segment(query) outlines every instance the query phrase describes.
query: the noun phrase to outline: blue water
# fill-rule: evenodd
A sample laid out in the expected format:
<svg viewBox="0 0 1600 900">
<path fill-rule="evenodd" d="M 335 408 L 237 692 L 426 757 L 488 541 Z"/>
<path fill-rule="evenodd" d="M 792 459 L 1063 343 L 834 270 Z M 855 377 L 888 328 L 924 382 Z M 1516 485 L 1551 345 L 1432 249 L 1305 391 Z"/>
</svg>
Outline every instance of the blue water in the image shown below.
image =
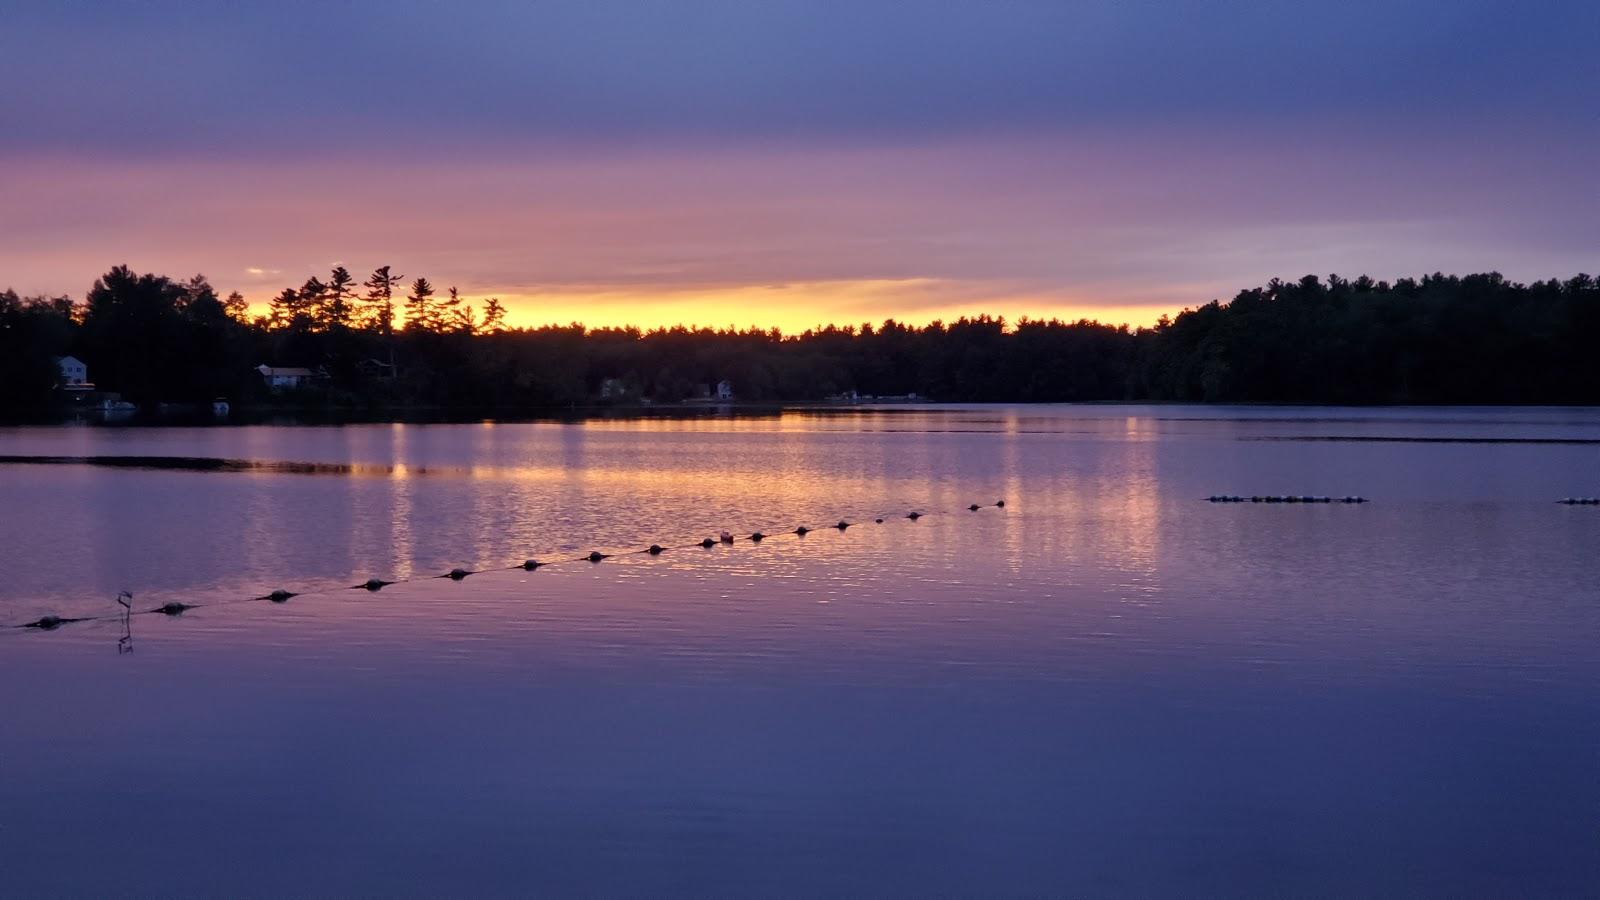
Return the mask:
<svg viewBox="0 0 1600 900">
<path fill-rule="evenodd" d="M 181 616 L 143 615 L 0 633 L 0 894 L 97 896 L 458 895 L 1595 895 L 1600 881 L 1600 729 L 1593 689 L 1600 671 L 1599 508 L 1557 506 L 1559 497 L 1600 494 L 1600 412 L 1565 410 L 1324 410 L 1161 407 L 965 408 L 557 423 L 173 429 L 39 428 L 0 430 L 0 456 L 84 459 L 0 464 L 0 623 L 115 613 L 112 595 L 127 588 L 141 610 L 175 600 L 199 605 Z M 1214 493 L 1365 494 L 1365 506 L 1212 505 Z M 706 550 L 690 544 L 724 529 L 775 535 Z M 248 600 L 278 586 L 305 592 L 283 604 Z M 401 581 L 374 594 L 346 587 L 372 575 Z M 431 577 L 457 566 L 487 570 L 459 582 Z M 593 549 L 621 553 L 598 564 L 571 561 Z M 553 563 L 533 572 L 506 568 L 531 556 Z"/>
</svg>

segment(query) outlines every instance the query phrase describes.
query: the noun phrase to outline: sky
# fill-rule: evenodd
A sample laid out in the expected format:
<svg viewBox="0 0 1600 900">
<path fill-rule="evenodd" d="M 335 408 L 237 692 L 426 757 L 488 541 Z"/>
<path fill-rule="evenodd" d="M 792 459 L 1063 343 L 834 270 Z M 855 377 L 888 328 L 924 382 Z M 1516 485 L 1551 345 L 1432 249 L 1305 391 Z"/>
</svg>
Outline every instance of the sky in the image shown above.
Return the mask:
<svg viewBox="0 0 1600 900">
<path fill-rule="evenodd" d="M 513 324 L 808 326 L 988 314 L 1143 323 L 1277 277 L 1491 271 L 1522 281 L 1600 270 L 1600 62 L 1600 4 L 1573 1 L 1347 0 L 1338 3 L 719 0 L 544 2 L 204 3 L 5 0 L 0 35 L 0 287 L 81 297 L 98 274 L 117 264 L 184 277 L 198 272 L 255 302 L 341 263 L 362 276 L 377 265 L 507 303 Z"/>
</svg>

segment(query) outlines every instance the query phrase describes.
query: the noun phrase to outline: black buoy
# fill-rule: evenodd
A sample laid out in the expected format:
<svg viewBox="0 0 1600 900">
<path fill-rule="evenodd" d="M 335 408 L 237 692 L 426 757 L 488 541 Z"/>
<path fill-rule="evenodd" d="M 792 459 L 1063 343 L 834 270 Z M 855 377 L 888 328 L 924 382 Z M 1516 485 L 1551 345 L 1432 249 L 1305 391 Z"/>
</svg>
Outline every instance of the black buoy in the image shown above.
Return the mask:
<svg viewBox="0 0 1600 900">
<path fill-rule="evenodd" d="M 164 614 L 168 616 L 178 616 L 194 606 L 177 602 L 170 602 L 158 608 L 151 610 L 151 612 Z"/>
<path fill-rule="evenodd" d="M 916 511 L 910 511 L 906 516 L 907 519 L 914 521 L 920 518 L 922 514 Z"/>
<path fill-rule="evenodd" d="M 707 537 L 701 541 L 701 546 L 708 549 L 714 547 L 717 543 L 714 538 Z"/>
<path fill-rule="evenodd" d="M 879 517 L 875 519 L 875 523 L 878 524 L 882 524 L 885 520 L 881 517 Z"/>
<path fill-rule="evenodd" d="M 810 529 L 803 525 L 797 527 L 793 533 L 802 537 L 809 533 Z"/>
<path fill-rule="evenodd" d="M 278 589 L 271 592 L 266 598 L 270 601 L 277 603 L 282 603 L 295 596 L 295 593 L 284 589 Z"/>
<path fill-rule="evenodd" d="M 37 620 L 25 624 L 23 627 L 44 630 L 53 630 L 61 625 L 75 620 L 52 615 L 46 615 Z"/>
<path fill-rule="evenodd" d="M 647 550 L 648 553 L 652 555 L 658 555 L 663 552 L 663 548 L 658 544 L 652 544 Z"/>
<path fill-rule="evenodd" d="M 592 563 L 597 563 L 606 558 L 606 555 L 597 550 L 592 552 L 585 558 Z"/>
<path fill-rule="evenodd" d="M 450 570 L 450 572 L 445 576 L 453 580 L 459 581 L 474 573 L 470 571 L 460 567 Z"/>
<path fill-rule="evenodd" d="M 850 527 L 850 523 L 844 520 L 840 520 L 836 526 L 837 529 L 843 531 Z"/>
<path fill-rule="evenodd" d="M 994 504 L 997 508 L 1001 508 L 1005 507 L 1006 503 L 1004 499 L 1000 499 Z"/>
<path fill-rule="evenodd" d="M 753 542 L 759 542 L 763 540 L 765 536 L 762 532 L 758 531 L 751 534 L 750 539 Z"/>
<path fill-rule="evenodd" d="M 526 559 L 521 567 L 529 572 L 535 570 L 542 564 L 535 559 Z"/>
<path fill-rule="evenodd" d="M 970 511 L 978 511 L 981 507 L 977 504 L 972 504 L 968 507 Z"/>
<path fill-rule="evenodd" d="M 356 587 L 375 592 L 379 590 L 385 586 L 393 583 L 376 578 L 371 578 L 364 583 Z"/>
</svg>

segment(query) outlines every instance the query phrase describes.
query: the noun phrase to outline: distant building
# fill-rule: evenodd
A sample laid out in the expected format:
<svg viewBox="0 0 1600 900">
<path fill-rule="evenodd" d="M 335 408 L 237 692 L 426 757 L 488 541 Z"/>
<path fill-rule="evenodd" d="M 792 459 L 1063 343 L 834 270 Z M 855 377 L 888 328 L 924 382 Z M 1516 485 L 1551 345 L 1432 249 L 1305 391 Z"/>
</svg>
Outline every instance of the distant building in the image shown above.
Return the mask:
<svg viewBox="0 0 1600 900">
<path fill-rule="evenodd" d="M 84 391 L 93 391 L 94 385 L 88 381 L 87 367 L 82 361 L 70 356 L 55 357 L 59 379 L 57 386 L 62 390 L 79 392 Z"/>
<path fill-rule="evenodd" d="M 308 386 L 317 376 L 311 369 L 300 367 L 274 367 L 263 364 L 256 368 L 267 387 L 274 391 L 290 390 Z"/>
<path fill-rule="evenodd" d="M 609 377 L 602 380 L 600 386 L 600 398 L 605 400 L 621 399 L 628 395 L 626 383 L 620 378 Z"/>
<path fill-rule="evenodd" d="M 393 379 L 396 374 L 396 368 L 393 364 L 372 358 L 367 358 L 356 363 L 356 369 L 365 378 L 376 380 L 386 380 Z"/>
<path fill-rule="evenodd" d="M 722 380 L 717 383 L 715 396 L 717 400 L 730 400 L 734 399 L 734 394 L 733 387 L 730 381 L 726 380 Z"/>
</svg>

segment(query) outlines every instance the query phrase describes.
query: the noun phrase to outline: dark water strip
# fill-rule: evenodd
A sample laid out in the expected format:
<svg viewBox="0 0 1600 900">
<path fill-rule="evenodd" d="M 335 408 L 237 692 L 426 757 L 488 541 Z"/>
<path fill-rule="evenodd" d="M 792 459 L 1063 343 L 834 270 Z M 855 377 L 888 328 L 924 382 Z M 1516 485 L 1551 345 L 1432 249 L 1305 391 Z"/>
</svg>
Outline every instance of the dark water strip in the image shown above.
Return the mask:
<svg viewBox="0 0 1600 900">
<path fill-rule="evenodd" d="M 1336 435 L 1293 435 L 1289 436 L 1246 436 L 1238 439 L 1248 441 L 1333 442 L 1378 443 L 1488 444 L 1573 445 L 1600 445 L 1600 438 L 1544 438 L 1522 437 L 1515 438 L 1448 436 L 1429 437 L 1424 436 Z"/>
<path fill-rule="evenodd" d="M 112 456 L 0 455 L 0 465 L 83 465 L 116 468 L 213 472 L 264 472 L 289 474 L 391 476 L 400 468 L 394 465 L 354 463 L 327 463 L 296 461 L 277 461 L 204 457 L 160 456 Z M 405 466 L 404 471 L 411 475 L 448 474 L 464 474 L 470 471 L 467 467 L 421 467 Z"/>
</svg>

